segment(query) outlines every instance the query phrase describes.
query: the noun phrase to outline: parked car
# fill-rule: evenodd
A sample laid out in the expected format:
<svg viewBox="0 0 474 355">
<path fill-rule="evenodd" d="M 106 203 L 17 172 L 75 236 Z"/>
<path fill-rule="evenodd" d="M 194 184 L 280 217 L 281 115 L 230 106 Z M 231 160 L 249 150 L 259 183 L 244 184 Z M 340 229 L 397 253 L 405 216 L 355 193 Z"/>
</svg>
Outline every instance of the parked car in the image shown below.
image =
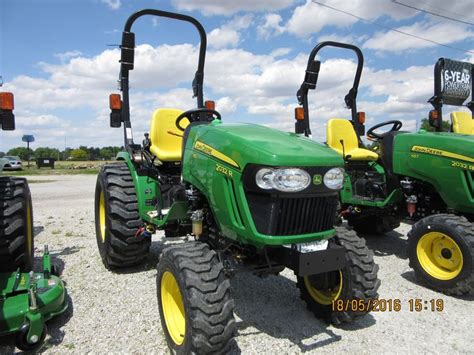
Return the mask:
<svg viewBox="0 0 474 355">
<path fill-rule="evenodd" d="M 22 164 L 21 159 L 17 156 L 5 156 L 2 158 L 3 162 L 3 169 L 6 170 L 22 170 Z"/>
</svg>

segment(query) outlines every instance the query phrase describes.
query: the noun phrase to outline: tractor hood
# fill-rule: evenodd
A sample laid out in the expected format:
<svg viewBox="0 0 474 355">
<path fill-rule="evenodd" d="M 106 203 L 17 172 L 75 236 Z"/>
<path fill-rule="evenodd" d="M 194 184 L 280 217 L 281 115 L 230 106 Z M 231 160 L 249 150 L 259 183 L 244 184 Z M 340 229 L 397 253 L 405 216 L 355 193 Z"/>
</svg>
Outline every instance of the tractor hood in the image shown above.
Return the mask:
<svg viewBox="0 0 474 355">
<path fill-rule="evenodd" d="M 220 155 L 223 161 L 228 158 L 237 163 L 240 168 L 244 168 L 248 164 L 256 164 L 274 166 L 344 166 L 343 160 L 341 156 L 325 145 L 308 138 L 291 133 L 284 132 L 264 126 L 253 124 L 226 124 L 215 121 L 207 125 L 198 125 L 195 129 L 191 130 L 187 146 L 192 142 L 194 149 L 203 150 L 214 149 L 214 156 Z"/>
<path fill-rule="evenodd" d="M 403 152 L 420 153 L 432 156 L 437 156 L 450 159 L 463 160 L 470 162 L 474 162 L 474 135 L 464 135 L 447 132 L 442 132 L 438 133 L 421 131 L 416 133 L 398 134 L 395 139 L 395 152 Z"/>
</svg>

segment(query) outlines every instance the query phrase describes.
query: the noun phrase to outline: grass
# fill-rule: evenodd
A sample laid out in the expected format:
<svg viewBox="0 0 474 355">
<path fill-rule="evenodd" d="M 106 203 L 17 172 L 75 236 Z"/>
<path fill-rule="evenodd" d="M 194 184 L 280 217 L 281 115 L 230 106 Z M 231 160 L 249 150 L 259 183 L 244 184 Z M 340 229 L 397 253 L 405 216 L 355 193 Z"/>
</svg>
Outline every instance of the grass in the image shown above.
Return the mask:
<svg viewBox="0 0 474 355">
<path fill-rule="evenodd" d="M 64 161 L 60 161 L 55 163 L 55 169 L 48 168 L 44 168 L 38 169 L 35 162 L 30 162 L 30 167 L 27 167 L 27 163 L 23 161 L 23 170 L 19 171 L 4 171 L 0 173 L 0 175 L 11 176 L 17 175 L 19 176 L 42 175 L 55 175 L 90 174 L 94 175 L 98 173 L 99 170 L 102 165 L 108 163 L 108 161 L 84 161 L 78 162 Z"/>
<path fill-rule="evenodd" d="M 55 182 L 58 180 L 42 180 L 28 179 L 28 183 L 30 184 L 39 183 L 48 183 Z"/>
</svg>

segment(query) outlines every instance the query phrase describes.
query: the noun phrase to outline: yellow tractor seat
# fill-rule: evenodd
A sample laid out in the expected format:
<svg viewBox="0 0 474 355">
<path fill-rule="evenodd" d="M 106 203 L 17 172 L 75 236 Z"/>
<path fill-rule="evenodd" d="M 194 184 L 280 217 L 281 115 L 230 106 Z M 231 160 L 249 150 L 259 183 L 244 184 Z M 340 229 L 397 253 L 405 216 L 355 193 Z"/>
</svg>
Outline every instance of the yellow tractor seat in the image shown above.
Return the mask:
<svg viewBox="0 0 474 355">
<path fill-rule="evenodd" d="M 182 136 L 184 133 L 177 128 L 175 124 L 176 119 L 184 110 L 163 108 L 154 111 L 151 122 L 150 133 L 149 131 L 151 141 L 150 152 L 156 156 L 160 161 L 167 162 L 171 162 L 180 161 L 182 157 Z M 187 127 L 189 121 L 185 118 L 181 123 L 181 127 Z"/>
<path fill-rule="evenodd" d="M 357 161 L 364 160 L 374 161 L 379 158 L 378 154 L 370 150 L 359 147 L 358 139 L 354 128 L 350 120 L 334 118 L 329 120 L 327 126 L 327 143 L 331 148 L 335 150 L 340 154 L 345 156 L 348 160 L 353 160 Z M 341 142 L 342 139 L 343 145 Z"/>
<path fill-rule="evenodd" d="M 473 135 L 474 133 L 474 120 L 470 112 L 462 111 L 451 112 L 450 118 L 451 116 L 452 128 L 454 133 Z"/>
</svg>

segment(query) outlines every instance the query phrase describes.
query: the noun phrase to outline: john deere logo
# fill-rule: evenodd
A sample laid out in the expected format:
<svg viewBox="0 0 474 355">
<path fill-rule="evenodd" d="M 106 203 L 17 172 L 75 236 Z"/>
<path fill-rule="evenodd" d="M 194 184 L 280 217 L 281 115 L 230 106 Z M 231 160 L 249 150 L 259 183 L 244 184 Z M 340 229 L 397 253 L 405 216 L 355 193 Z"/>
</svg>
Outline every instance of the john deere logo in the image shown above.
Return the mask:
<svg viewBox="0 0 474 355">
<path fill-rule="evenodd" d="M 317 174 L 313 176 L 313 184 L 316 185 L 320 185 L 322 182 L 322 176 L 318 174 Z"/>
</svg>

